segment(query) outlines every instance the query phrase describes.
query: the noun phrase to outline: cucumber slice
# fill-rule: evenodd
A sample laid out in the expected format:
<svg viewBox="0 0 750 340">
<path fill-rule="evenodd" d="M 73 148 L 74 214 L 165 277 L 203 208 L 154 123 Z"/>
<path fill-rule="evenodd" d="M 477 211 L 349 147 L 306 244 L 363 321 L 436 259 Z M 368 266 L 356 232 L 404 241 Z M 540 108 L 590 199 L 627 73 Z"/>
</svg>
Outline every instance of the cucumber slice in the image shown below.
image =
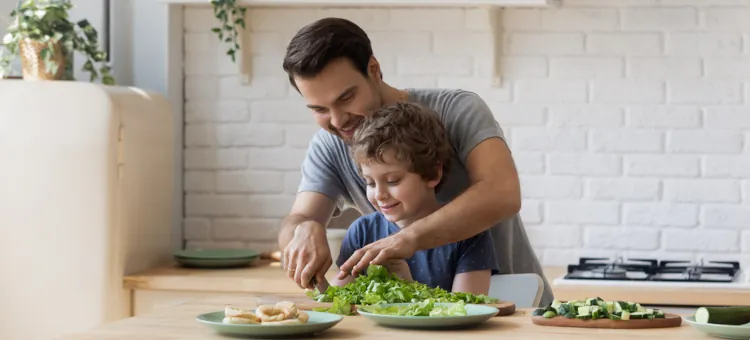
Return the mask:
<svg viewBox="0 0 750 340">
<path fill-rule="evenodd" d="M 740 325 L 745 324 L 750 322 L 750 306 L 734 306 L 730 307 L 701 307 L 696 310 L 695 319 L 698 323 L 709 324 Z"/>
<path fill-rule="evenodd" d="M 646 318 L 646 313 L 642 312 L 632 312 L 634 313 L 630 313 L 630 319 L 642 319 Z"/>
<path fill-rule="evenodd" d="M 623 309 L 619 303 L 615 302 L 613 303 L 614 309 L 614 313 L 618 313 L 618 314 L 622 312 L 623 310 Z"/>
<path fill-rule="evenodd" d="M 560 305 L 561 305 L 563 304 L 559 301 L 555 299 L 551 304 L 550 307 L 557 309 Z"/>
</svg>

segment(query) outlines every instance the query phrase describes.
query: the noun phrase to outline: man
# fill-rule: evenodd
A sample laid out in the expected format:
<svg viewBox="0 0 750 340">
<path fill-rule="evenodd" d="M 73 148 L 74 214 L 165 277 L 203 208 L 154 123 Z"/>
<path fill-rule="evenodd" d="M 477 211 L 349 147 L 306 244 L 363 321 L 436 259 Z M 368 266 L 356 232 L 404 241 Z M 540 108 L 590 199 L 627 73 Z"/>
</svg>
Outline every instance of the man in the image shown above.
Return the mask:
<svg viewBox="0 0 750 340">
<path fill-rule="evenodd" d="M 519 179 L 502 131 L 485 102 L 475 94 L 467 91 L 440 89 L 397 89 L 384 82 L 378 60 L 374 56 L 369 39 L 362 29 L 346 19 L 325 18 L 303 27 L 290 41 L 283 64 L 291 83 L 303 97 L 321 129 L 312 139 L 302 166 L 302 178 L 296 199 L 289 215 L 283 220 L 279 236 L 279 245 L 283 250 L 282 261 L 289 276 L 302 288 L 313 288 L 312 282 L 325 282 L 325 274 L 332 264 L 325 228 L 336 209 L 344 203 L 354 204 L 363 215 L 376 211 L 366 198 L 366 184 L 359 174 L 347 146 L 362 119 L 377 108 L 399 102 L 414 102 L 428 107 L 439 114 L 457 156 L 437 194 L 440 201 L 447 204 L 432 214 L 413 223 L 410 227 L 358 250 L 340 268 L 339 279 L 363 272 L 369 264 L 381 264 L 390 259 L 408 259 L 417 251 L 465 240 L 490 228 L 500 273 L 536 273 L 544 278 L 541 266 L 528 240 L 518 213 L 521 207 Z M 540 305 L 551 303 L 553 298 L 547 279 Z"/>
</svg>

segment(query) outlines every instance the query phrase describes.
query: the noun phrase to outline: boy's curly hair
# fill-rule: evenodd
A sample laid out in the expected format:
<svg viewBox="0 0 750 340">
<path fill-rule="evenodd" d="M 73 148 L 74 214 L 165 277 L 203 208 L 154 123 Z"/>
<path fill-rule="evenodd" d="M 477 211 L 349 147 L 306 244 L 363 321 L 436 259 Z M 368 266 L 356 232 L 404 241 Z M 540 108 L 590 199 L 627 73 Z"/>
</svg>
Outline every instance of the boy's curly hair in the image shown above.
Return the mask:
<svg viewBox="0 0 750 340">
<path fill-rule="evenodd" d="M 388 151 L 392 151 L 396 160 L 406 165 L 410 172 L 418 174 L 425 180 L 432 180 L 438 177 L 437 164 L 442 165 L 443 179 L 449 168 L 453 151 L 449 142 L 446 130 L 436 113 L 424 107 L 414 103 L 400 103 L 383 107 L 364 119 L 354 135 L 350 147 L 350 151 L 361 174 L 361 164 L 369 160 L 384 162 L 384 154 Z"/>
</svg>

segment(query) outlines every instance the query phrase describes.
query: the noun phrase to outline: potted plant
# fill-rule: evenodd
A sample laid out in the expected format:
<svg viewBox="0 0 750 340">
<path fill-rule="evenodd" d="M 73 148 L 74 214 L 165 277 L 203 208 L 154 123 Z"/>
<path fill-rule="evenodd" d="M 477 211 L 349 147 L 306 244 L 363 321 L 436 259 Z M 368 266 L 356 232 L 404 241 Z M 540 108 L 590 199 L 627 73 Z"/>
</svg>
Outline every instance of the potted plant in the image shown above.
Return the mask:
<svg viewBox="0 0 750 340">
<path fill-rule="evenodd" d="M 83 71 L 88 72 L 92 82 L 100 78 L 103 84 L 114 85 L 115 80 L 111 73 L 111 68 L 106 63 L 106 53 L 100 50 L 98 44 L 98 34 L 92 25 L 85 19 L 74 23 L 68 20 L 68 12 L 73 6 L 70 0 L 22 0 L 10 14 L 12 21 L 2 42 L 8 51 L 0 51 L 0 75 L 9 74 L 11 61 L 20 56 L 23 76 L 24 79 L 57 80 L 75 80 L 73 73 L 73 53 L 78 51 L 87 59 L 83 66 Z M 99 67 L 94 66 L 98 63 Z"/>
</svg>

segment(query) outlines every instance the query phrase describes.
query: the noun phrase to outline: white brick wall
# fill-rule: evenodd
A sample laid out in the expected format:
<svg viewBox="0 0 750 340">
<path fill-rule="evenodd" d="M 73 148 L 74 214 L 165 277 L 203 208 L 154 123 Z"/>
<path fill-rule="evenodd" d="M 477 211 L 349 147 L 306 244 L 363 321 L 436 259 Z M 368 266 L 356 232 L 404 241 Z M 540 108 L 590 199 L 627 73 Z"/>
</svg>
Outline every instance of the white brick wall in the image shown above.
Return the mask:
<svg viewBox="0 0 750 340">
<path fill-rule="evenodd" d="M 256 9 L 248 12 L 254 82 L 246 87 L 238 82 L 236 67 L 225 57 L 210 29 L 215 21 L 209 8 L 187 8 L 185 17 L 186 65 L 186 138 L 185 142 L 186 236 L 190 245 L 274 248 L 278 223 L 290 206 L 300 177 L 298 171 L 307 143 L 317 128 L 298 94 L 289 86 L 280 65 L 286 43 L 299 27 L 322 16 L 343 16 L 356 21 L 369 32 L 388 81 L 397 86 L 460 87 L 478 92 L 488 102 L 508 136 L 521 177 L 524 200 L 522 214 L 532 241 L 545 264 L 566 264 L 581 255 L 614 255 L 742 259 L 750 267 L 750 33 L 750 3 L 743 0 L 662 0 L 659 8 L 654 0 L 566 0 L 560 9 L 506 9 L 502 14 L 504 56 L 502 60 L 503 88 L 490 88 L 489 26 L 483 11 L 471 9 Z"/>
</svg>

